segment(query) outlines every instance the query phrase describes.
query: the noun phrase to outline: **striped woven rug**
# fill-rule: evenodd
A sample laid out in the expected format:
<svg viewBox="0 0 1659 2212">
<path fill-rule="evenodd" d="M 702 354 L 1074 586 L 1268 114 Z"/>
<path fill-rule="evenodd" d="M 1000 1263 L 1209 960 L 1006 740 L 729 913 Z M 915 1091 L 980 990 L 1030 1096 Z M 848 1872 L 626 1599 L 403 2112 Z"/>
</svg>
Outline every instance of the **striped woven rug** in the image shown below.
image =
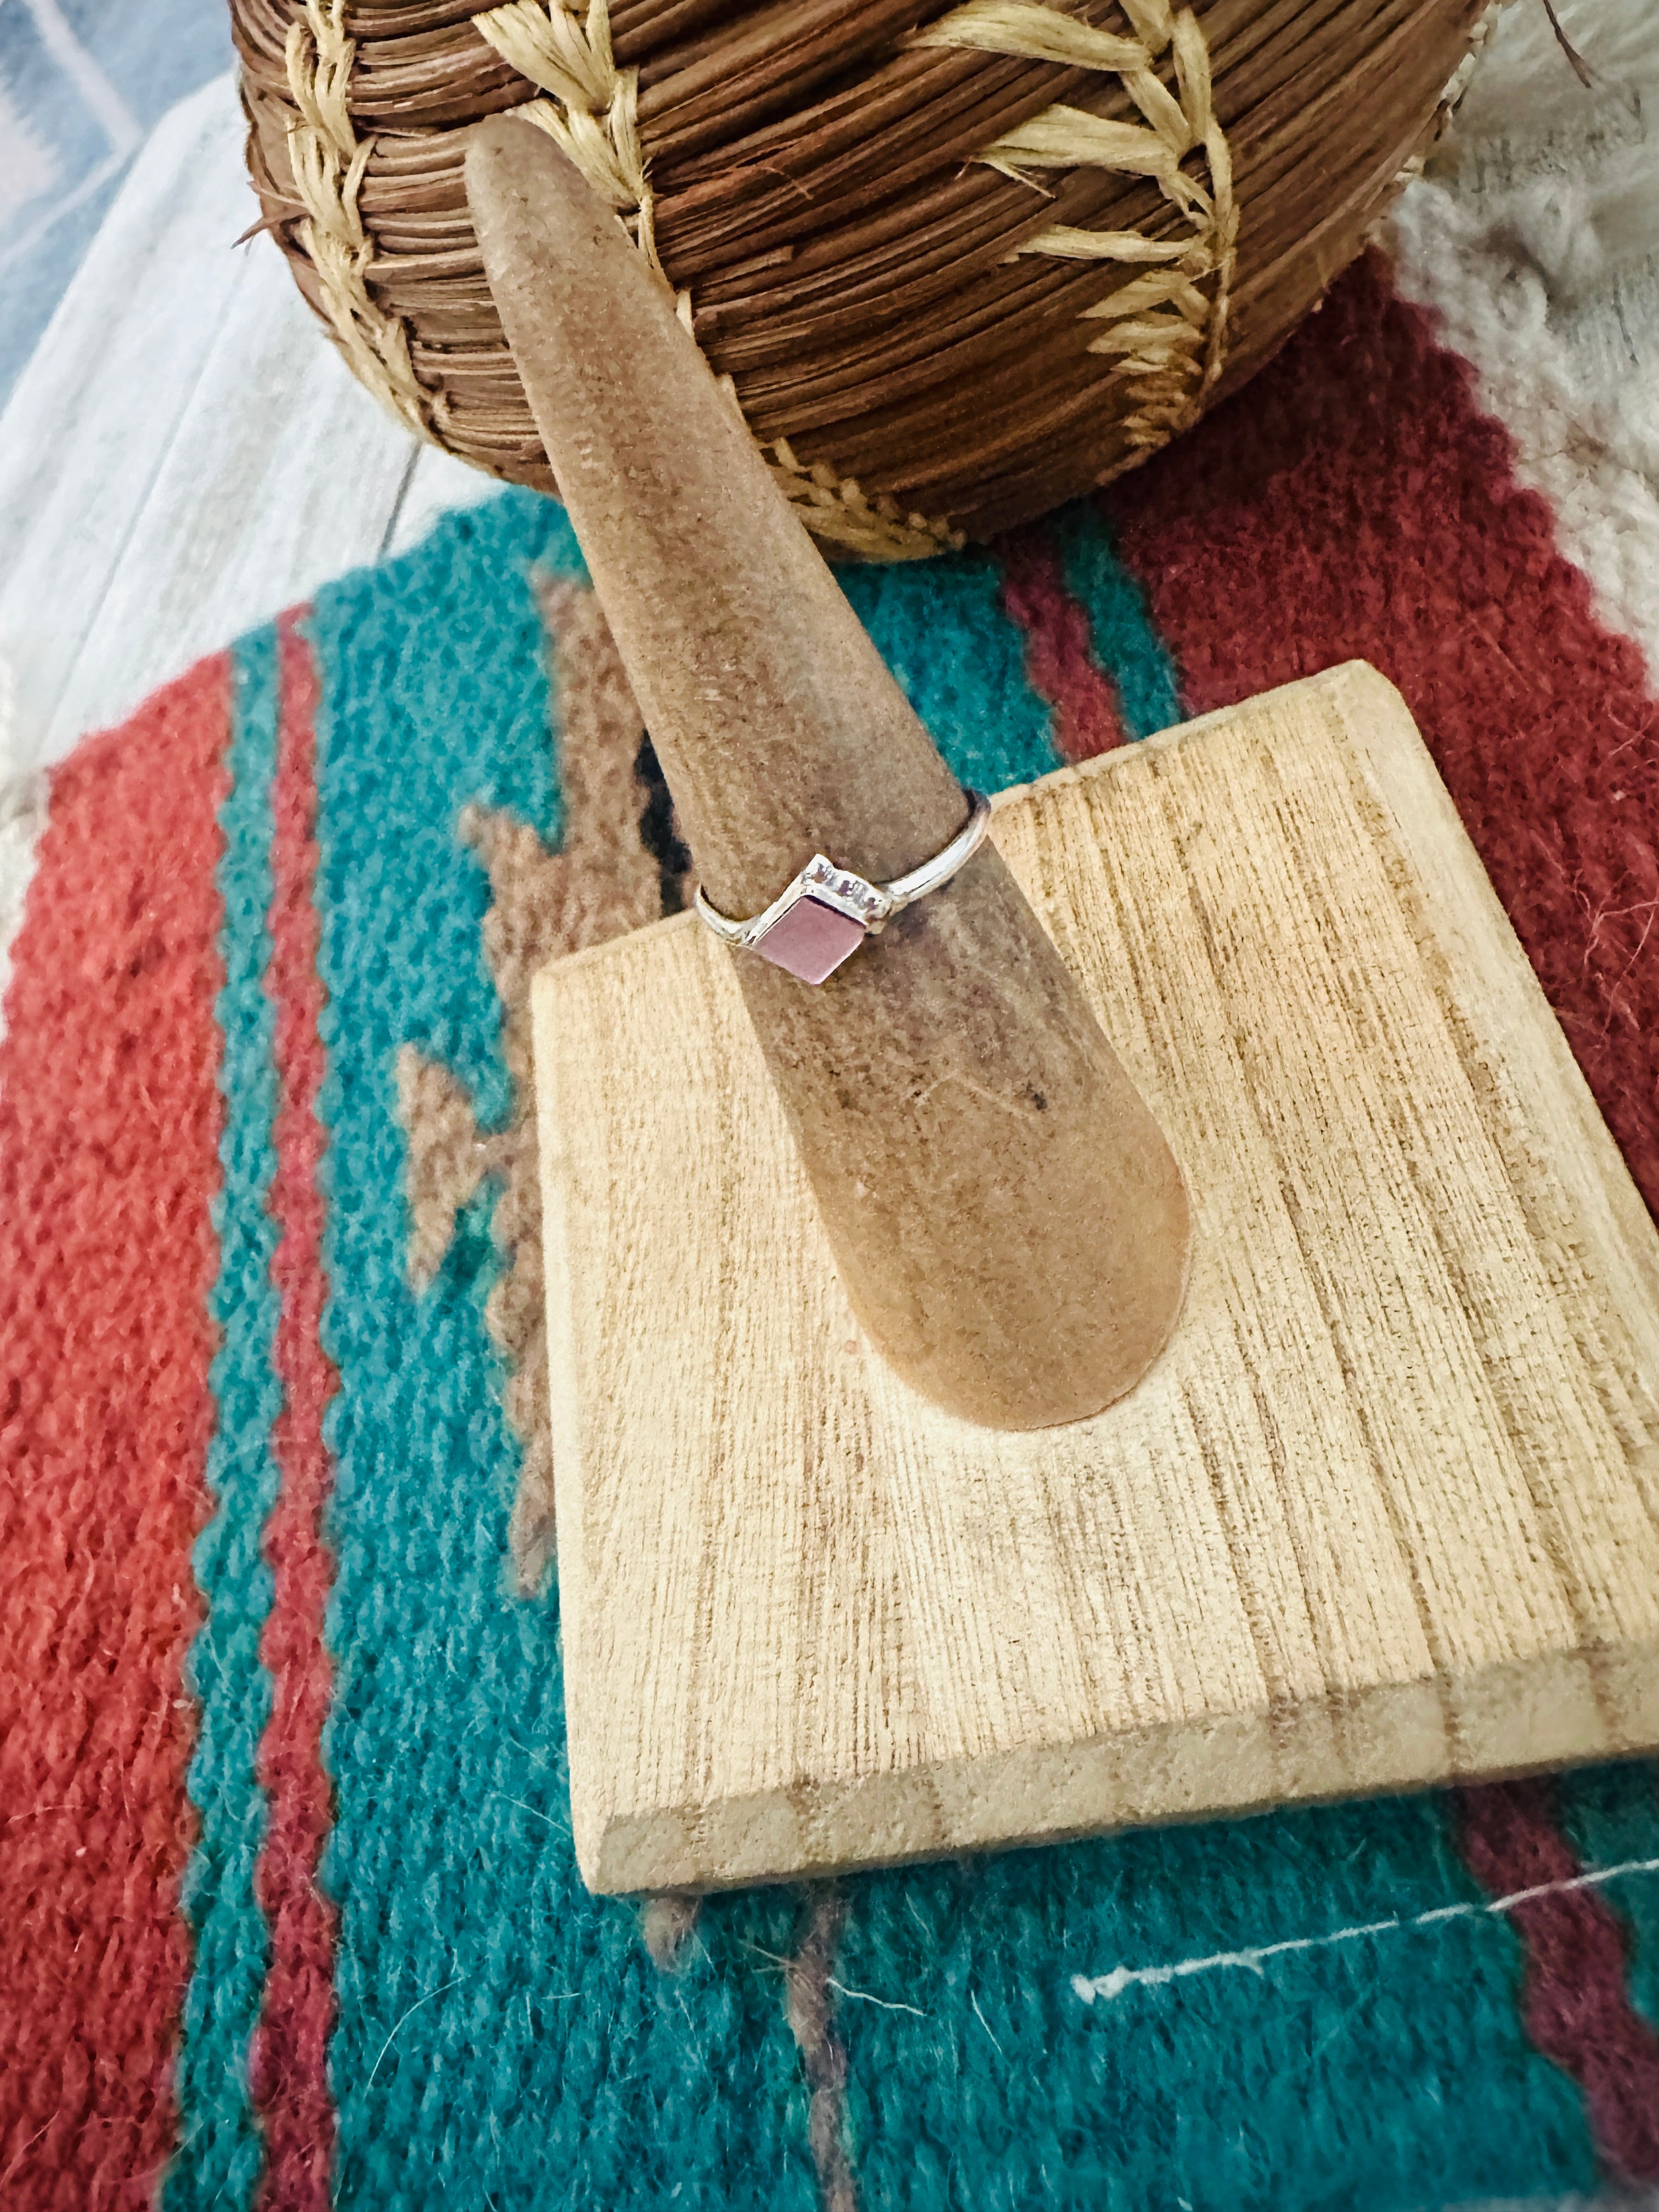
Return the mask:
<svg viewBox="0 0 1659 2212">
<path fill-rule="evenodd" d="M 536 963 L 680 906 L 687 864 L 653 755 L 561 511 L 510 493 L 206 662 L 10 804 L 10 848 L 33 871 L 12 953 L 0 1071 L 0 2204 L 24 2212 L 112 2208 L 708 2208 L 708 2212 L 1079 2206 L 1134 2212 L 1370 2212 L 1659 2179 L 1659 1782 L 1648 1765 L 1267 1816 L 687 1904 L 590 1899 L 570 1851 L 544 1435 L 525 997 Z M 1365 262 L 1245 395 L 1115 492 L 983 553 L 844 578 L 860 614 L 962 777 L 998 787 L 1358 654 L 1403 690 L 1644 1193 L 1659 1203 L 1659 712 L 1638 648 L 1614 627 L 1456 359 Z"/>
</svg>

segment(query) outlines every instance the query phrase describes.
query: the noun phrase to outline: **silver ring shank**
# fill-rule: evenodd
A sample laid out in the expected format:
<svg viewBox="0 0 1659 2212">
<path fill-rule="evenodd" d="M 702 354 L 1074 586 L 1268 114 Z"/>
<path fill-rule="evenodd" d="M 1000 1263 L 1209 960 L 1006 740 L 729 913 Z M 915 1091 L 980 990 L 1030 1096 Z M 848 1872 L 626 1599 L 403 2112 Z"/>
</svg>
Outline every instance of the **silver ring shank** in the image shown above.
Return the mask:
<svg viewBox="0 0 1659 2212">
<path fill-rule="evenodd" d="M 965 825 L 940 852 L 910 872 L 878 887 L 892 902 L 890 911 L 897 911 L 944 884 L 971 858 L 986 839 L 990 827 L 991 808 L 988 798 L 972 789 L 964 792 L 971 808 Z"/>
<path fill-rule="evenodd" d="M 743 946 L 752 925 L 751 921 L 738 921 L 726 917 L 712 906 L 699 884 L 695 894 L 694 903 L 700 919 L 714 935 L 731 944 Z"/>
<path fill-rule="evenodd" d="M 969 814 L 963 827 L 937 854 L 903 875 L 884 884 L 872 884 L 846 870 L 834 872 L 866 894 L 866 932 L 877 934 L 891 915 L 950 881 L 986 841 L 991 821 L 991 802 L 981 793 L 969 789 L 963 792 L 969 803 Z M 724 941 L 747 949 L 775 917 L 781 903 L 814 869 L 830 869 L 831 864 L 817 855 L 775 903 L 757 915 L 739 919 L 726 916 L 711 904 L 699 884 L 695 896 L 696 910 L 705 925 Z"/>
</svg>

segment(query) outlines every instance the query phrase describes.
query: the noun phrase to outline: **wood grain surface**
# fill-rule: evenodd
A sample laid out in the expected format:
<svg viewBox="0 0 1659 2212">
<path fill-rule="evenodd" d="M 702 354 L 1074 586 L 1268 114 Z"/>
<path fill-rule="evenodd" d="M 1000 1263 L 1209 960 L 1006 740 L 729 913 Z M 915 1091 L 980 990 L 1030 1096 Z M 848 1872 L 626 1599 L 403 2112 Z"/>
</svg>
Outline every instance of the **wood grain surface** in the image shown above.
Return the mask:
<svg viewBox="0 0 1659 2212">
<path fill-rule="evenodd" d="M 1585 1758 L 1659 1743 L 1659 1242 L 1397 693 L 1353 664 L 1006 796 L 996 836 L 1186 1168 L 1197 1216 L 1193 1285 L 1170 1349 L 1127 1401 L 1085 1424 L 1015 1437 L 951 1419 L 899 1384 L 862 1341 L 806 1194 L 725 951 L 685 916 L 549 968 L 535 984 L 561 1583 L 575 1846 L 596 1889 L 715 1887 Z"/>
</svg>

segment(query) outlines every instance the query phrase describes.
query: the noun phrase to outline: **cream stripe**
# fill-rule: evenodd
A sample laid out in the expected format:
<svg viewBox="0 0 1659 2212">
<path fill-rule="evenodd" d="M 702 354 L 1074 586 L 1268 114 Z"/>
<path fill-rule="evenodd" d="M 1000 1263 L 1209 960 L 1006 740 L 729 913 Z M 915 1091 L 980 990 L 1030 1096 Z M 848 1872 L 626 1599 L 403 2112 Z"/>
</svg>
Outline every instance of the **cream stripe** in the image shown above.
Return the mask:
<svg viewBox="0 0 1659 2212">
<path fill-rule="evenodd" d="M 1589 578 L 1600 620 L 1632 638 L 1646 657 L 1650 687 L 1659 690 L 1659 382 L 1653 374 L 1659 343 L 1636 329 L 1642 361 L 1620 382 L 1601 368 L 1594 354 L 1576 351 L 1562 333 L 1589 325 L 1585 301 L 1574 301 L 1575 314 L 1553 314 L 1546 285 L 1517 237 L 1510 196 L 1492 210 L 1468 203 L 1438 184 L 1411 185 L 1393 212 L 1388 234 L 1395 258 L 1395 282 L 1405 297 L 1436 312 L 1439 341 L 1473 365 L 1479 402 L 1510 434 L 1516 478 L 1549 502 L 1560 548 Z M 1659 151 L 1650 157 L 1649 192 L 1659 212 Z M 1601 296 L 1604 317 L 1611 321 L 1615 288 L 1610 278 Z M 1618 335 L 1628 345 L 1632 325 L 1627 314 Z"/>
</svg>

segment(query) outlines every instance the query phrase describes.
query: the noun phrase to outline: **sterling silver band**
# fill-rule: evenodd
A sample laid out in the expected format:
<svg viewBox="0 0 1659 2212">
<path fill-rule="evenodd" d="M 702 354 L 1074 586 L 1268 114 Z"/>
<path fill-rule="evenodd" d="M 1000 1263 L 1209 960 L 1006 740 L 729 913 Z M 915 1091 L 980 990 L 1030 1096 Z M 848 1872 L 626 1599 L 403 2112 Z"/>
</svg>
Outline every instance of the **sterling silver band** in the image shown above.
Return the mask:
<svg viewBox="0 0 1659 2212">
<path fill-rule="evenodd" d="M 939 853 L 899 878 L 877 884 L 836 865 L 823 854 L 816 854 L 772 904 L 758 915 L 742 920 L 728 917 L 712 906 L 699 885 L 695 902 L 697 913 L 711 932 L 729 944 L 760 952 L 809 981 L 823 981 L 822 975 L 811 974 L 781 950 L 786 937 L 799 935 L 799 930 L 780 932 L 780 927 L 805 900 L 824 915 L 857 924 L 863 935 L 878 935 L 893 915 L 947 883 L 978 849 L 988 833 L 992 811 L 985 795 L 968 789 L 969 813 L 963 827 Z M 845 946 L 823 970 L 826 974 L 858 947 L 859 938 L 846 931 Z M 769 951 L 767 939 L 772 938 L 781 949 Z M 815 957 L 820 962 L 827 956 L 820 948 Z"/>
</svg>

